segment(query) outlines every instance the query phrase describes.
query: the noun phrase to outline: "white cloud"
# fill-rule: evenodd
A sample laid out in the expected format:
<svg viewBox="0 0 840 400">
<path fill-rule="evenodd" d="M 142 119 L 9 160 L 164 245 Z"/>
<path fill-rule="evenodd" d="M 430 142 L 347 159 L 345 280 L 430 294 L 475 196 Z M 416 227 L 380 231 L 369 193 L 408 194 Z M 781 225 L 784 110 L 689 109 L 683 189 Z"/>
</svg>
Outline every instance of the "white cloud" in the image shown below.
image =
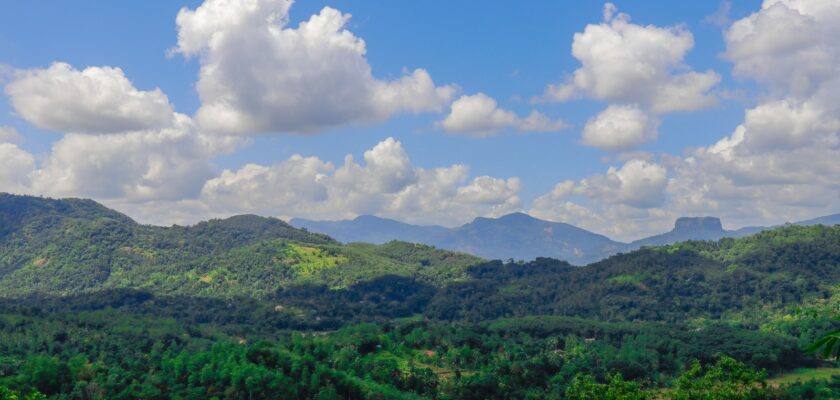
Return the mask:
<svg viewBox="0 0 840 400">
<path fill-rule="evenodd" d="M 499 108 L 497 102 L 492 98 L 483 93 L 478 93 L 474 95 L 464 95 L 452 103 L 450 113 L 443 120 L 439 122 L 439 126 L 449 132 L 462 133 L 475 136 L 487 136 L 495 134 L 505 129 L 513 129 L 523 132 L 545 132 L 562 130 L 569 126 L 561 120 L 554 121 L 534 109 L 527 117 L 522 118 L 512 111 Z"/>
<path fill-rule="evenodd" d="M 610 167 L 604 175 L 597 175 L 581 180 L 574 185 L 571 193 L 584 196 L 606 202 L 640 208 L 650 208 L 661 205 L 665 199 L 665 190 L 667 183 L 667 172 L 665 168 L 657 164 L 635 159 L 625 162 L 621 168 Z M 569 187 L 566 183 L 564 187 Z"/>
<path fill-rule="evenodd" d="M 25 193 L 29 192 L 30 180 L 32 174 L 35 169 L 35 160 L 33 156 L 27 152 L 19 148 L 14 144 L 0 142 L 0 160 L 2 160 L 2 165 L 0 165 L 0 192 L 21 193 Z"/>
<path fill-rule="evenodd" d="M 207 0 L 195 10 L 184 8 L 177 14 L 178 46 L 175 50 L 187 56 L 200 55 L 201 69 L 197 87 L 202 104 L 196 115 L 197 120 L 204 129 L 230 133 L 286 132 L 299 133 L 312 133 L 336 126 L 382 120 L 401 112 L 441 112 L 457 91 L 454 86 L 436 86 L 427 71 L 420 69 L 408 72 L 398 79 L 387 81 L 374 78 L 365 56 L 365 42 L 345 28 L 350 16 L 327 6 L 294 29 L 289 27 L 288 13 L 292 1 L 252 0 Z"/>
<path fill-rule="evenodd" d="M 210 161 L 213 156 L 232 150 L 244 140 L 218 135 L 206 135 L 200 132 L 190 117 L 173 112 L 165 95 L 158 89 L 148 92 L 138 91 L 118 68 L 90 67 L 80 71 L 66 64 L 56 63 L 47 69 L 17 71 L 15 79 L 6 88 L 18 113 L 35 125 L 69 132 L 53 143 L 50 153 L 37 166 L 33 156 L 11 144 L 4 144 L 3 166 L 6 171 L 1 183 L 18 191 L 61 197 L 66 196 L 90 197 L 109 202 L 134 203 L 184 200 L 197 197 L 206 180 L 216 174 Z M 4 127 L 1 131 L 4 140 L 19 137 L 13 129 Z M 100 136 L 92 133 L 109 133 Z M 11 176 L 19 176 L 12 182 Z"/>
<path fill-rule="evenodd" d="M 231 139 L 205 136 L 197 132 L 193 123 L 188 116 L 176 114 L 174 127 L 158 130 L 140 131 L 102 136 L 68 134 L 53 144 L 51 153 L 32 179 L 35 192 L 58 196 L 80 196 L 101 199 L 120 199 L 128 201 L 173 200 L 197 196 L 206 180 L 215 175 L 210 160 L 213 155 L 235 146 Z"/>
<path fill-rule="evenodd" d="M 22 139 L 16 128 L 9 126 L 0 126 L 0 143 L 19 143 Z"/>
<path fill-rule="evenodd" d="M 725 33 L 727 48 L 725 56 L 734 63 L 734 74 L 756 80 L 767 85 L 775 94 L 783 96 L 790 95 L 801 97 L 811 95 L 824 81 L 836 79 L 840 71 L 840 43 L 836 39 L 840 34 L 840 5 L 834 0 L 765 0 L 760 10 L 734 23 Z"/>
<path fill-rule="evenodd" d="M 658 135 L 658 122 L 655 117 L 651 116 L 636 106 L 611 105 L 587 122 L 583 130 L 582 141 L 584 145 L 592 146 L 611 151 L 620 151 L 632 149 L 645 142 L 656 139 Z"/>
<path fill-rule="evenodd" d="M 658 164 L 642 160 L 634 159 L 624 163 L 621 168 L 610 167 L 605 174 L 596 175 L 576 181 L 568 180 L 559 183 L 549 192 L 535 199 L 529 212 L 533 215 L 545 219 L 570 223 L 623 240 L 635 238 L 646 233 L 663 229 L 670 216 L 658 208 L 665 204 L 668 179 L 666 168 Z"/>
<path fill-rule="evenodd" d="M 720 80 L 720 76 L 713 71 L 697 72 L 689 70 L 684 63 L 685 54 L 694 46 L 692 33 L 681 27 L 667 27 L 647 26 L 632 24 L 628 15 L 618 12 L 614 5 L 607 3 L 604 8 L 604 23 L 587 25 L 582 33 L 575 33 L 571 53 L 582 65 L 567 82 L 549 85 L 542 99 L 550 101 L 564 101 L 579 95 L 612 102 L 641 104 L 657 113 L 695 110 L 713 105 L 716 99 L 709 92 Z"/>
<path fill-rule="evenodd" d="M 469 180 L 469 169 L 462 165 L 431 169 L 420 168 L 412 165 L 400 143 L 389 137 L 364 153 L 364 165 L 356 163 L 351 155 L 346 158 L 344 164 L 338 167 L 314 157 L 296 155 L 285 161 L 271 166 L 248 165 L 236 171 L 225 170 L 219 177 L 209 180 L 202 190 L 201 201 L 215 212 L 250 212 L 285 217 L 295 216 L 322 219 L 350 218 L 362 214 L 376 214 L 412 222 L 454 224 L 465 222 L 477 216 L 501 214 L 518 209 L 520 184 L 517 178 L 504 179 L 482 176 Z"/>
<path fill-rule="evenodd" d="M 105 67 L 90 67 L 80 71 L 65 63 L 54 63 L 48 68 L 15 71 L 14 79 L 5 88 L 15 110 L 19 115 L 36 126 L 61 132 L 94 133 L 112 133 L 157 128 L 169 125 L 172 120 L 172 109 L 165 94 L 159 89 L 144 91 L 136 89 L 119 68 Z"/>
</svg>

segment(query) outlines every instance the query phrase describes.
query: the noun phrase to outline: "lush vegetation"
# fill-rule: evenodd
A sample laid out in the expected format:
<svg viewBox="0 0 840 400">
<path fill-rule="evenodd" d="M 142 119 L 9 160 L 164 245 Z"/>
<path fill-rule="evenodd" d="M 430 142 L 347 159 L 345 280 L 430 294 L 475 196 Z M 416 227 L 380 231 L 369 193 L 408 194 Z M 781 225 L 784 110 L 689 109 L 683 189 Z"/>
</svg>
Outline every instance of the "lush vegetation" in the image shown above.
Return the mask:
<svg viewBox="0 0 840 400">
<path fill-rule="evenodd" d="M 402 242 L 395 242 L 379 246 L 344 246 L 325 236 L 296 229 L 280 220 L 246 215 L 200 223 L 189 227 L 160 227 L 139 225 L 123 215 L 105 208 L 89 200 L 57 200 L 0 194 L 0 292 L 7 297 L 35 294 L 69 295 L 115 288 L 144 288 L 156 293 L 229 298 L 240 296 L 263 298 L 285 287 L 307 283 L 324 284 L 331 288 L 340 288 L 387 274 L 411 277 L 433 284 L 464 277 L 466 268 L 481 261 L 475 257 Z"/>
<path fill-rule="evenodd" d="M 480 325 L 404 319 L 382 324 L 359 324 L 324 333 L 263 330 L 235 326 L 193 323 L 177 318 L 144 316 L 106 307 L 98 310 L 81 312 L 5 309 L 0 317 L 0 384 L 22 394 L 40 393 L 56 398 L 97 399 L 233 398 L 238 399 L 279 398 L 396 398 L 520 399 L 531 398 L 653 398 L 665 393 L 674 398 L 799 398 L 797 393 L 807 392 L 824 399 L 832 398 L 840 387 L 838 379 L 812 381 L 777 387 L 769 386 L 761 366 L 808 363 L 790 342 L 775 335 L 722 326 L 709 331 L 688 331 L 656 324 L 614 324 L 565 318 L 491 321 Z M 734 349 L 734 358 L 714 353 Z M 722 349 L 712 336 L 729 345 Z"/>
<path fill-rule="evenodd" d="M 87 200 L 57 200 L 0 195 L 0 400 L 32 398 L 81 399 L 223 399 L 293 398 L 592 399 L 831 399 L 840 397 L 840 376 L 815 373 L 800 381 L 772 377 L 792 371 L 831 371 L 833 350 L 822 355 L 807 351 L 810 345 L 831 337 L 840 324 L 834 317 L 840 309 L 840 226 L 785 227 L 745 238 L 646 248 L 579 268 L 551 258 L 525 262 L 484 261 L 474 257 L 401 242 L 342 245 L 325 236 L 296 229 L 276 219 L 242 216 L 185 227 L 140 226 L 124 216 Z"/>
</svg>

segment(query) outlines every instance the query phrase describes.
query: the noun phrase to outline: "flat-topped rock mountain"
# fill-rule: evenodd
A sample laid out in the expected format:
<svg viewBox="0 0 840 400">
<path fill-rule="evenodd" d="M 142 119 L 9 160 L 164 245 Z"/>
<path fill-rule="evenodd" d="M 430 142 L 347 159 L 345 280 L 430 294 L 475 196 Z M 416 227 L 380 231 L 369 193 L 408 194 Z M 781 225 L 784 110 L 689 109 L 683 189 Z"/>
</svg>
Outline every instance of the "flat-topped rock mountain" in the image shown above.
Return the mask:
<svg viewBox="0 0 840 400">
<path fill-rule="evenodd" d="M 721 238 L 729 236 L 729 231 L 724 230 L 721 222 L 719 218 L 706 216 L 707 217 L 680 217 L 675 222 L 674 227 L 671 231 L 661 234 L 645 238 L 629 243 L 625 249 L 635 249 L 644 246 L 652 246 L 663 245 L 688 240 L 717 240 Z"/>
</svg>

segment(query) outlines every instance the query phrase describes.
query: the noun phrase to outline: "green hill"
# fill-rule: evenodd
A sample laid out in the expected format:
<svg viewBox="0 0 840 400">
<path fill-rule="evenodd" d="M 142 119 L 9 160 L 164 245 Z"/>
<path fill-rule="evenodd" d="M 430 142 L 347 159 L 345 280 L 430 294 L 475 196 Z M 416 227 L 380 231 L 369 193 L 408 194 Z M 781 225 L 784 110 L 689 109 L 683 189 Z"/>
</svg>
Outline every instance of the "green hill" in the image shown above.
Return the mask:
<svg viewBox="0 0 840 400">
<path fill-rule="evenodd" d="M 728 318 L 740 313 L 766 313 L 805 304 L 828 304 L 840 285 L 840 226 L 829 227 L 817 225 L 784 227 L 737 239 L 726 238 L 716 242 L 691 241 L 660 247 L 645 248 L 578 268 L 550 259 L 539 259 L 530 263 L 513 263 L 489 262 L 469 270 L 475 279 L 446 287 L 433 300 L 429 311 L 430 315 L 459 319 L 481 320 L 501 317 L 540 314 L 572 315 L 618 321 L 650 320 L 674 322 L 697 318 L 714 319 Z"/>
<path fill-rule="evenodd" d="M 340 288 L 386 274 L 415 277 L 435 285 L 464 276 L 466 268 L 481 261 L 477 257 L 438 250 L 427 246 L 396 242 L 378 246 L 355 245 L 345 246 L 324 235 L 311 233 L 293 227 L 277 219 L 246 215 L 204 222 L 191 226 L 158 227 L 138 224 L 127 217 L 89 200 L 68 199 L 58 200 L 0 194 L 0 292 L 6 297 L 30 295 L 67 295 L 119 288 L 144 289 L 159 295 L 183 295 L 205 297 L 224 297 L 245 296 L 263 298 L 286 286 L 305 283 L 324 284 L 331 288 Z"/>
</svg>

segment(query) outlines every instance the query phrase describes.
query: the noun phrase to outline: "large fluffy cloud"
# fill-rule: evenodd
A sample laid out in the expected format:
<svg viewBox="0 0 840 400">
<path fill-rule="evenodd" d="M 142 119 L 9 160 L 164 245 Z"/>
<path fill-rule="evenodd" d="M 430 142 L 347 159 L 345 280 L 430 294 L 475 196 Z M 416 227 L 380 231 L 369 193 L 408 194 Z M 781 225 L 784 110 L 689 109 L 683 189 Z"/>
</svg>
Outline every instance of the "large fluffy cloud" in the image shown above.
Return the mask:
<svg viewBox="0 0 840 400">
<path fill-rule="evenodd" d="M 635 106 L 611 105 L 587 122 L 583 130 L 582 139 L 583 144 L 600 148 L 606 150 L 621 150 L 635 147 L 657 137 L 658 121 L 652 116 Z"/>
<path fill-rule="evenodd" d="M 536 216 L 552 220 L 568 222 L 622 239 L 633 238 L 644 232 L 661 227 L 661 212 L 657 209 L 665 203 L 668 182 L 667 169 L 658 164 L 638 159 L 630 159 L 619 168 L 611 167 L 604 174 L 596 175 L 576 181 L 568 180 L 558 184 L 549 192 L 535 199 L 530 212 Z"/>
<path fill-rule="evenodd" d="M 174 126 L 159 130 L 139 131 L 103 136 L 68 134 L 53 144 L 51 153 L 34 176 L 33 185 L 35 192 L 59 196 L 79 196 L 103 199 L 117 199 L 134 201 L 171 200 L 194 197 L 199 193 L 205 181 L 215 174 L 210 160 L 212 156 L 233 146 L 227 139 L 203 135 L 197 132 L 191 118 L 176 113 Z"/>
<path fill-rule="evenodd" d="M 584 130 L 582 143 L 612 151 L 633 149 L 642 143 L 656 138 L 656 115 L 677 111 L 692 111 L 713 105 L 717 99 L 710 92 L 720 80 L 720 76 L 712 70 L 701 72 L 693 71 L 683 62 L 687 53 L 694 45 L 693 35 L 683 27 L 663 27 L 633 24 L 627 14 L 619 13 L 614 5 L 607 3 L 604 7 L 604 19 L 601 24 L 588 24 L 583 31 L 575 34 L 572 45 L 572 55 L 582 64 L 565 82 L 548 85 L 542 97 L 534 100 L 562 102 L 579 96 L 606 101 L 611 105 L 589 122 Z"/>
<path fill-rule="evenodd" d="M 483 93 L 478 93 L 474 95 L 464 95 L 452 103 L 450 113 L 438 125 L 449 132 L 460 133 L 476 136 L 489 136 L 506 129 L 513 129 L 523 132 L 545 132 L 561 130 L 569 126 L 562 121 L 552 120 L 538 111 L 534 110 L 526 117 L 521 117 L 511 111 L 499 108 L 495 100 Z"/>
<path fill-rule="evenodd" d="M 172 109 L 165 94 L 159 89 L 144 91 L 136 89 L 120 68 L 106 67 L 89 67 L 80 71 L 65 63 L 58 62 L 45 69 L 20 70 L 14 74 L 14 78 L 5 88 L 15 110 L 20 116 L 37 126 L 61 132 L 102 133 L 111 133 L 156 128 L 168 125 L 172 120 Z"/>
<path fill-rule="evenodd" d="M 604 9 L 604 21 L 600 24 L 588 24 L 583 31 L 574 35 L 572 54 L 581 64 L 567 83 L 549 85 L 544 96 L 545 100 L 562 101 L 580 95 L 613 102 L 638 103 L 658 113 L 699 109 L 713 104 L 715 100 L 708 92 L 721 78 L 713 71 L 697 72 L 688 70 L 684 63 L 685 54 L 694 46 L 692 33 L 681 27 L 662 27 L 632 24 L 628 15 L 618 12 L 609 2 Z"/>
<path fill-rule="evenodd" d="M 383 119 L 400 112 L 442 111 L 457 91 L 453 86 L 436 86 L 426 70 L 416 69 L 395 80 L 387 81 L 374 78 L 365 56 L 365 42 L 345 28 L 350 16 L 327 6 L 295 28 L 289 27 L 288 12 L 292 2 L 287 0 L 207 0 L 195 10 L 183 8 L 177 16 L 178 45 L 175 50 L 187 56 L 200 55 L 201 69 L 197 87 L 202 103 L 195 117 L 204 129 L 230 133 L 286 132 L 303 133 L 317 132 L 335 126 Z"/>
<path fill-rule="evenodd" d="M 207 179 L 215 175 L 211 160 L 213 156 L 232 150 L 242 139 L 202 134 L 189 116 L 173 112 L 165 94 L 158 89 L 151 91 L 138 91 L 118 67 L 90 67 L 80 71 L 65 63 L 55 63 L 48 68 L 19 71 L 6 89 L 18 114 L 34 125 L 61 131 L 65 135 L 52 144 L 51 152 L 37 165 L 32 155 L 10 143 L 2 144 L 3 174 L 0 190 L 62 196 L 92 197 L 100 200 L 127 202 L 168 201 L 196 197 Z M 14 130 L 4 127 L 0 132 L 5 142 L 19 136 Z"/>
<path fill-rule="evenodd" d="M 2 160 L 2 166 L 0 166 L 0 192 L 21 193 L 25 193 L 29 191 L 30 180 L 35 167 L 35 160 L 33 156 L 27 152 L 21 149 L 14 144 L 0 141 L 0 160 Z"/>
<path fill-rule="evenodd" d="M 817 90 L 822 82 L 836 79 L 840 71 L 840 42 L 835 39 L 840 36 L 840 4 L 833 0 L 764 0 L 761 10 L 735 22 L 725 33 L 727 48 L 725 56 L 734 63 L 734 74 L 745 78 L 754 79 L 765 84 L 777 95 L 807 96 Z"/>
<path fill-rule="evenodd" d="M 313 218 L 348 218 L 363 214 L 374 214 L 402 219 L 406 221 L 452 225 L 464 222 L 479 215 L 498 215 L 518 209 L 520 184 L 517 178 L 504 179 L 482 176 L 470 180 L 468 167 L 461 165 L 431 169 L 420 168 L 412 165 L 400 143 L 389 137 L 364 153 L 364 164 L 359 164 L 349 155 L 339 167 L 314 157 L 295 156 L 271 166 L 247 165 L 235 171 L 227 170 L 204 185 L 201 196 L 201 201 L 216 212 L 255 212 L 267 215 L 308 217 Z"/>
</svg>

